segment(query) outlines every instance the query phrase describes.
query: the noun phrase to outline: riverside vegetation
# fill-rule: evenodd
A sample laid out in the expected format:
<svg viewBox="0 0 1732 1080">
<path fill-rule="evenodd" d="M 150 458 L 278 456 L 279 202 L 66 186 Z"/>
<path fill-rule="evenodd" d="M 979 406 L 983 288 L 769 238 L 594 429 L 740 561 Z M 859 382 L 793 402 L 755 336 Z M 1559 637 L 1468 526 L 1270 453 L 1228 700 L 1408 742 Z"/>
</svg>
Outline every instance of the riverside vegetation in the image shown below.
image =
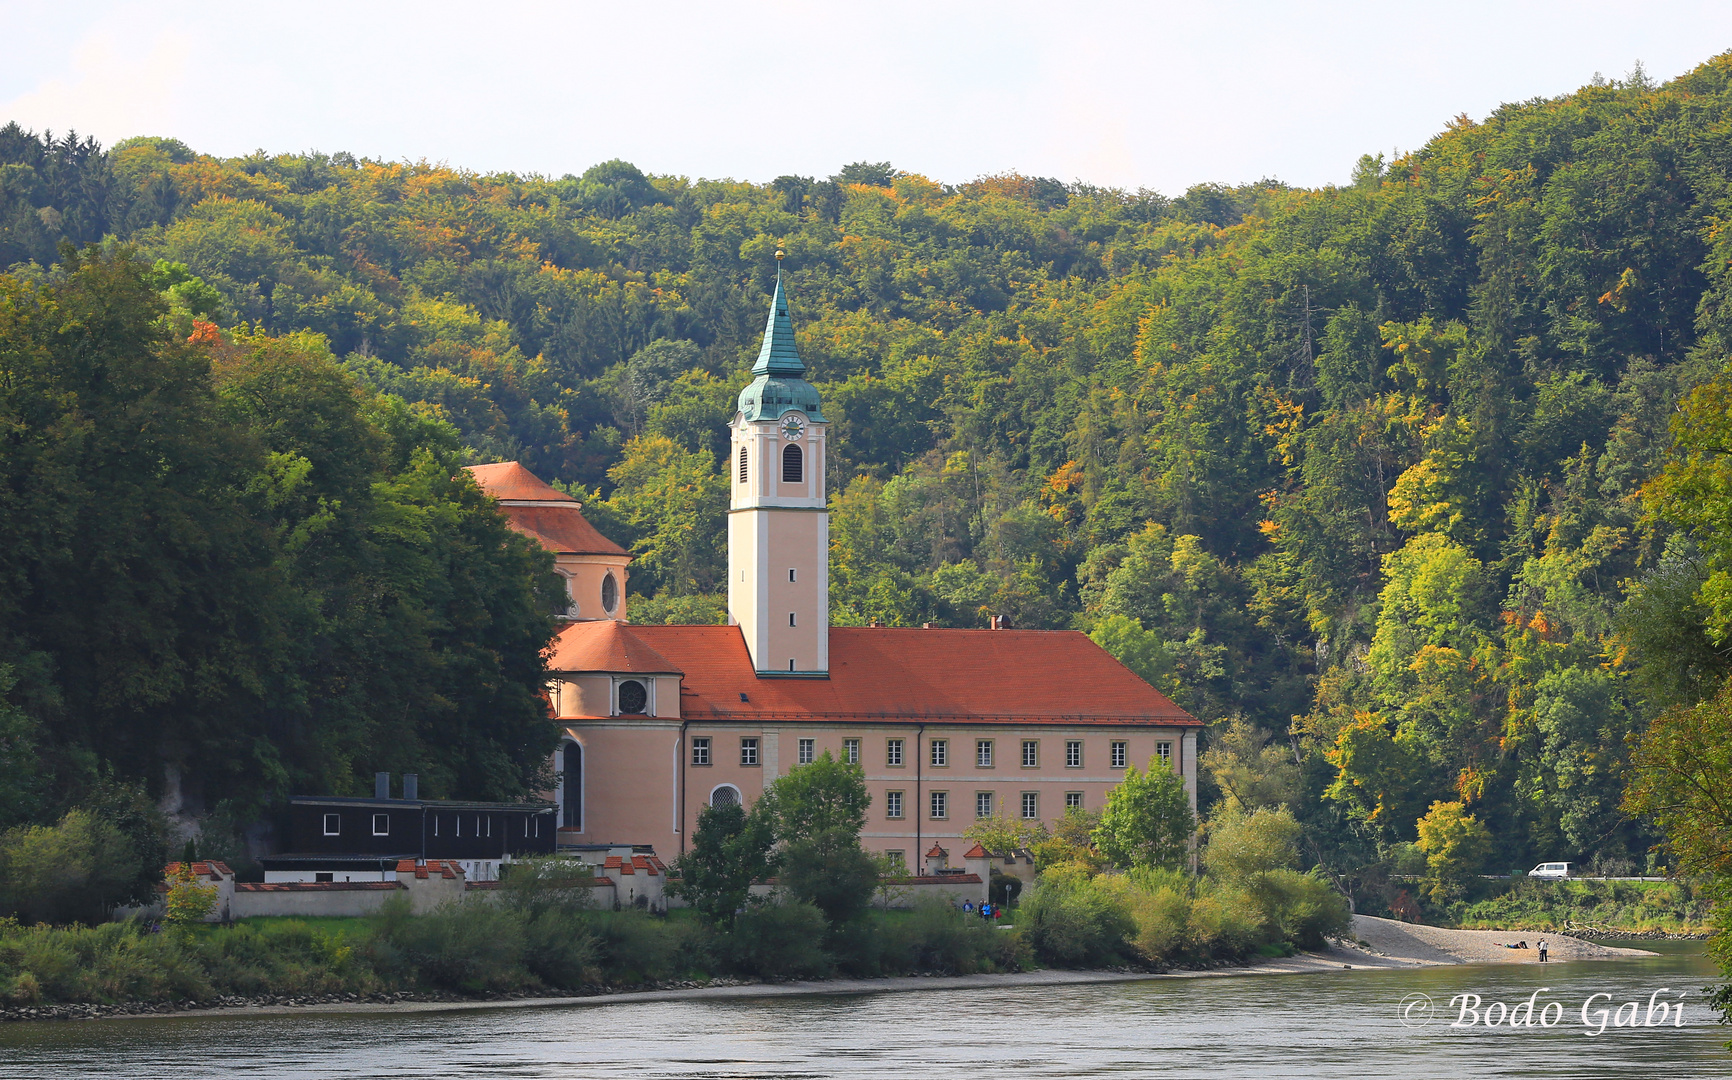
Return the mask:
<svg viewBox="0 0 1732 1080">
<path fill-rule="evenodd" d="M 0 922 L 0 1000 L 17 1007 L 68 1002 L 112 1004 L 433 992 L 464 995 L 582 992 L 724 977 L 779 979 L 1014 971 L 1041 964 L 1068 967 L 1199 965 L 1288 953 L 1347 930 L 1346 904 L 1318 875 L 1298 873 L 1297 823 L 1285 810 L 1224 817 L 1214 823 L 1200 879 L 1184 869 L 1187 846 L 1156 842 L 1121 847 L 1123 862 L 1113 869 L 1092 839 L 1115 848 L 1105 826 L 1076 815 L 1043 850 L 1044 874 L 1004 930 L 947 902 L 923 901 L 904 911 L 872 911 L 879 889 L 894 891 L 899 870 L 872 859 L 858 845 L 868 801 L 862 771 L 824 756 L 778 779 L 754 807 L 706 807 L 672 886 L 692 907 L 668 915 L 591 909 L 588 872 L 556 858 L 513 865 L 500 887 L 417 917 L 396 897 L 375 918 L 339 920 L 260 919 L 229 927 L 201 923 L 208 906 L 170 903 L 165 927 L 138 920 L 87 927 Z M 1190 835 L 1188 803 L 1178 777 L 1169 774 L 1119 792 L 1108 813 L 1122 836 L 1161 837 L 1176 817 L 1180 838 Z M 773 895 L 753 895 L 752 884 L 769 878 L 777 884 Z"/>
<path fill-rule="evenodd" d="M 216 158 L 161 136 L 113 145 L 4 127 L 0 135 L 0 599 L 0 848 L 9 908 L 71 918 L 147 892 L 166 851 L 153 804 L 170 788 L 196 813 L 207 854 L 236 860 L 295 790 L 363 793 L 373 770 L 418 771 L 428 795 L 511 799 L 546 786 L 541 654 L 559 597 L 546 557 L 509 531 L 458 466 L 513 457 L 583 496 L 592 521 L 634 550 L 635 620 L 719 621 L 725 485 L 716 454 L 759 329 L 777 247 L 784 251 L 802 351 L 831 416 L 833 621 L 1078 628 L 1205 721 L 1200 800 L 1206 817 L 1288 811 L 1301 861 L 1362 912 L 1447 917 L 1482 875 L 1561 858 L 1604 871 L 1691 874 L 1729 921 L 1732 836 L 1732 409 L 1732 55 L 1661 84 L 1641 72 L 1465 118 L 1397 160 L 1367 155 L 1337 187 L 1202 184 L 1175 198 L 1009 174 L 948 185 L 877 162 L 763 184 L 651 175 L 616 160 L 561 178 L 495 175 L 321 153 Z M 83 895 L 30 901 L 52 839 L 82 860 Z M 1210 911 L 1209 888 L 1169 890 L 1143 871 L 1148 889 Z M 1074 887 L 1080 911 L 1107 885 Z"/>
</svg>

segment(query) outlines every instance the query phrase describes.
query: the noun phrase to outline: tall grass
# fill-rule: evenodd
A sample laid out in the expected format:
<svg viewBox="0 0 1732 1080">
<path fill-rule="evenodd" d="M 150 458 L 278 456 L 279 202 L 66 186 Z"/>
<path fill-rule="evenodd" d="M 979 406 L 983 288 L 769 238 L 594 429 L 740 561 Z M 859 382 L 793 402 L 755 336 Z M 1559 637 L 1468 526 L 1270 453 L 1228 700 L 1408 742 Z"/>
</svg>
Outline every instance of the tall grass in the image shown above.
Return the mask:
<svg viewBox="0 0 1732 1080">
<path fill-rule="evenodd" d="M 684 912 L 671 918 L 638 911 L 605 912 L 558 905 L 521 905 L 468 897 L 424 915 L 411 915 L 406 902 L 389 903 L 378 916 L 333 924 L 287 919 L 260 919 L 238 924 L 161 930 L 140 922 L 58 927 L 0 920 L 0 1004 L 208 1001 L 225 996 L 292 996 L 441 991 L 465 995 L 568 992 L 730 976 L 773 979 L 1018 970 L 1029 960 L 1018 934 L 999 931 L 942 904 L 908 912 L 873 912 L 840 932 L 833 931 L 814 907 L 797 903 L 752 907 L 726 935 Z"/>
</svg>

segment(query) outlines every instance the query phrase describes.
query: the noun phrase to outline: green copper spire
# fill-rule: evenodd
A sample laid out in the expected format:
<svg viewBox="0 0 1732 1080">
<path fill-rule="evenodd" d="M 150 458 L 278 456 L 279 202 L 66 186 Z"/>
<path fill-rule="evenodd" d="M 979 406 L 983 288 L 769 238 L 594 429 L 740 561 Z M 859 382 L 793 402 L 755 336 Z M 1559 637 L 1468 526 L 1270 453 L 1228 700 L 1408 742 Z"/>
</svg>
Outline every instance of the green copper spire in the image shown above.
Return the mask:
<svg viewBox="0 0 1732 1080">
<path fill-rule="evenodd" d="M 824 423 L 817 390 L 803 379 L 806 368 L 797 351 L 788 305 L 781 278 L 780 262 L 784 253 L 777 251 L 778 269 L 775 290 L 759 356 L 751 369 L 755 379 L 740 393 L 738 401 L 740 413 L 745 421 L 774 421 L 788 411 L 802 412 L 813 422 Z"/>
<path fill-rule="evenodd" d="M 759 355 L 752 369 L 753 374 L 766 374 L 797 377 L 805 373 L 805 367 L 797 351 L 787 302 L 782 285 L 780 261 L 783 253 L 777 251 L 778 263 L 775 291 Z"/>
</svg>

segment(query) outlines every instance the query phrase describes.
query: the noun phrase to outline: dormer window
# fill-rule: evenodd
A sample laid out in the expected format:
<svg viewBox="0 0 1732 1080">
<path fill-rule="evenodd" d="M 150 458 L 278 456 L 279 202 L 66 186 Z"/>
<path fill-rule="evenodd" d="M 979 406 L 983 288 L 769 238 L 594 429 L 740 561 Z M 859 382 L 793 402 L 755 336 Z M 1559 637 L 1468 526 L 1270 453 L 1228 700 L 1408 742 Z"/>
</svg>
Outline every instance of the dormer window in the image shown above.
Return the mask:
<svg viewBox="0 0 1732 1080">
<path fill-rule="evenodd" d="M 644 682 L 634 679 L 628 679 L 618 682 L 616 691 L 617 710 L 620 715 L 636 715 L 646 713 L 649 700 L 649 692 Z"/>
</svg>

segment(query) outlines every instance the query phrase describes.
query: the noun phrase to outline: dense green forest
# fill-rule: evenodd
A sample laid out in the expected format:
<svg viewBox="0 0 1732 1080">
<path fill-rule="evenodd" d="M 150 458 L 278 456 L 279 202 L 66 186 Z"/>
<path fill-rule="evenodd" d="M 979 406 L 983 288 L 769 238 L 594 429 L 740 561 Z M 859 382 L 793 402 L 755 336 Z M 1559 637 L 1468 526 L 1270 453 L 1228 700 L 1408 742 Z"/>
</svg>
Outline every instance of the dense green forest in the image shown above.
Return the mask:
<svg viewBox="0 0 1732 1080">
<path fill-rule="evenodd" d="M 471 665 L 501 655 L 487 682 L 520 711 L 535 677 L 503 650 L 539 632 L 536 573 L 448 481 L 452 462 L 514 459 L 584 495 L 592 521 L 634 550 L 634 619 L 718 619 L 725 483 L 716 463 L 782 247 L 800 347 L 830 415 L 834 621 L 1081 628 L 1208 723 L 1209 798 L 1252 808 L 1289 803 L 1304 821 L 1306 850 L 1363 906 L 1414 850 L 1501 873 L 1546 857 L 1642 871 L 1658 834 L 1621 810 L 1633 738 L 1666 709 L 1709 699 L 1730 672 L 1716 496 L 1654 481 L 1686 463 L 1674 440 L 1713 428 L 1732 320 L 1732 54 L 1662 86 L 1636 75 L 1458 121 L 1411 155 L 1360 158 L 1346 187 L 1201 184 L 1176 199 L 1010 174 L 950 185 L 874 162 L 762 184 L 648 175 L 620 160 L 552 180 L 314 153 L 215 159 L 165 137 L 115 144 L 0 129 L 0 262 L 8 277 L 0 571 L 12 576 L 0 610 L 16 723 L 72 770 L 162 782 L 156 761 L 198 762 L 218 796 L 274 796 L 307 777 L 342 784 L 460 741 L 491 747 L 475 775 L 451 773 L 437 790 L 480 794 L 525 785 L 537 746 L 470 688 Z M 77 299 L 120 268 L 139 265 L 164 357 L 209 356 L 170 394 L 169 488 L 154 488 L 25 408 L 33 380 L 15 374 L 92 325 Z M 163 581 L 195 542 L 255 553 L 255 561 L 199 560 L 196 576 Z M 181 499 L 197 541 L 164 536 L 157 498 Z M 353 587 L 393 573 L 408 620 Z M 175 597 L 202 596 L 195 641 L 175 637 Z M 44 429 L 67 445 L 26 470 L 17 457 Z M 81 392 L 50 364 L 42 400 Z M 429 650 L 445 686 L 406 677 Z"/>
</svg>

